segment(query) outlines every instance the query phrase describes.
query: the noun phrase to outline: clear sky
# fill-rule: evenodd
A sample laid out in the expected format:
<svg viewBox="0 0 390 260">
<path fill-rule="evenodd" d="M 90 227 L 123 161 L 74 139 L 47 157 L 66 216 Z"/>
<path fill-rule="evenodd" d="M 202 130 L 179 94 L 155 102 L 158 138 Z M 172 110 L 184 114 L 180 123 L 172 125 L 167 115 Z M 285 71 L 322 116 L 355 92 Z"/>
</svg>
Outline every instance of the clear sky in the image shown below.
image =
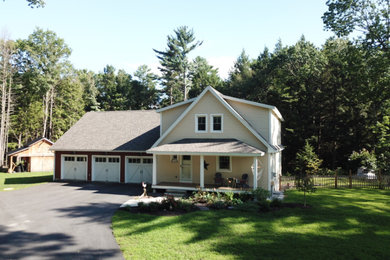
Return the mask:
<svg viewBox="0 0 390 260">
<path fill-rule="evenodd" d="M 238 0 L 234 1 L 226 0 L 198 0 L 194 1 L 178 0 L 136 0 L 46 0 L 45 8 L 31 9 L 25 0 L 0 0 L 0 30 L 7 31 L 11 39 L 27 38 L 37 27 L 52 30 L 67 43 L 72 50 L 71 61 L 76 68 L 92 70 L 99 73 L 108 64 L 132 74 L 139 65 L 146 64 L 156 71 L 159 63 L 152 49 L 165 50 L 167 35 L 173 34 L 173 30 L 184 24 L 193 29 L 198 40 L 203 40 L 203 45 L 191 53 L 192 58 L 199 55 L 206 58 L 210 64 L 218 68 L 221 76 L 225 78 L 234 61 L 244 49 L 251 58 L 256 58 L 266 46 L 272 50 L 279 38 L 284 45 L 291 45 L 298 41 L 301 35 L 319 47 L 333 34 L 324 30 L 321 17 L 326 10 L 325 0 Z"/>
</svg>

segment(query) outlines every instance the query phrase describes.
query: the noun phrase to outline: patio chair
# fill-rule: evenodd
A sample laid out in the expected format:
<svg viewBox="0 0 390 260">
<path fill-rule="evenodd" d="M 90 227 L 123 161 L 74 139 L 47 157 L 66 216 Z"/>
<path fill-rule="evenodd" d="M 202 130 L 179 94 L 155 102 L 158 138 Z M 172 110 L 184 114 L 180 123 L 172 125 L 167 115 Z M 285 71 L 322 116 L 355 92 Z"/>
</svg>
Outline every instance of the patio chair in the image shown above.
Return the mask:
<svg viewBox="0 0 390 260">
<path fill-rule="evenodd" d="M 220 172 L 216 172 L 218 173 L 215 173 L 215 175 L 214 179 L 215 185 L 223 186 L 224 183 L 222 175 Z"/>
<path fill-rule="evenodd" d="M 241 178 L 240 183 L 239 181 L 239 186 L 242 188 L 249 188 L 248 181 L 249 175 L 246 173 L 244 173 Z"/>
</svg>

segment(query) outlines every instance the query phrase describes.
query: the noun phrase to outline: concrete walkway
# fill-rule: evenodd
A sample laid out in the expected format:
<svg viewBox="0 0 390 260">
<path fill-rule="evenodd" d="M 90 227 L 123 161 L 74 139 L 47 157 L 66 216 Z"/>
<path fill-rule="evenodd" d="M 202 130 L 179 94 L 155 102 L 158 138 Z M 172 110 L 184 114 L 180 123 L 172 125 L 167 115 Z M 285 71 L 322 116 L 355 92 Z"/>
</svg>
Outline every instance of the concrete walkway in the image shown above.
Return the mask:
<svg viewBox="0 0 390 260">
<path fill-rule="evenodd" d="M 274 191 L 272 194 L 271 199 L 276 198 L 282 200 L 284 199 L 284 192 L 282 191 Z"/>
</svg>

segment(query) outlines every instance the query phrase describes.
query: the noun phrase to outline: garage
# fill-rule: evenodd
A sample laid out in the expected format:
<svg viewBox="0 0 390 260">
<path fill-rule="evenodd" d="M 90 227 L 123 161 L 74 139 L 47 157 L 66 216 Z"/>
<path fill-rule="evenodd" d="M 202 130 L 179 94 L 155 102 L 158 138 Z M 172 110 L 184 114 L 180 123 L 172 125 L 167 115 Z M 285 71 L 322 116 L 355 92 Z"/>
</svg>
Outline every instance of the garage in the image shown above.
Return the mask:
<svg viewBox="0 0 390 260">
<path fill-rule="evenodd" d="M 119 182 L 120 180 L 120 157 L 118 156 L 94 156 L 93 158 L 92 175 L 92 181 L 113 182 Z"/>
<path fill-rule="evenodd" d="M 63 155 L 62 158 L 62 179 L 73 180 L 83 180 L 83 181 L 87 180 L 87 157 L 78 155 L 77 156 L 73 155 Z"/>
<path fill-rule="evenodd" d="M 128 183 L 142 183 L 140 182 L 152 183 L 152 175 L 153 163 L 153 159 L 149 157 L 126 157 L 126 165 L 125 182 Z"/>
</svg>

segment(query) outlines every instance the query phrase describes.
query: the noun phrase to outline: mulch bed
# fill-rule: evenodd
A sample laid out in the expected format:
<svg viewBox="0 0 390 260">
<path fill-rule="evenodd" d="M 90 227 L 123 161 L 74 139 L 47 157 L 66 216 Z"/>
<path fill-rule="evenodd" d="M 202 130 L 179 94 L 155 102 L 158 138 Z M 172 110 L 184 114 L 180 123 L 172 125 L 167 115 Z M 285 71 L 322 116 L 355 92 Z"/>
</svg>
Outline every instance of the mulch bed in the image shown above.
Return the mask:
<svg viewBox="0 0 390 260">
<path fill-rule="evenodd" d="M 160 210 L 148 212 L 142 211 L 137 207 L 133 207 L 129 208 L 121 208 L 121 210 L 125 210 L 131 213 L 138 214 L 142 213 L 143 214 L 147 214 L 157 216 L 176 216 L 185 214 L 190 212 L 187 212 L 183 210 L 174 210 L 170 211 L 166 210 Z"/>
<path fill-rule="evenodd" d="M 187 212 L 183 210 L 178 209 L 174 210 L 160 210 L 148 212 L 140 210 L 140 208 L 136 207 L 132 207 L 130 208 L 122 208 L 122 210 L 125 210 L 130 212 L 131 213 L 138 214 L 142 213 L 143 214 L 147 214 L 157 216 L 177 216 L 185 214 L 191 212 Z M 301 203 L 284 203 L 279 207 L 273 207 L 269 210 L 272 211 L 276 211 L 280 210 L 284 208 L 296 208 L 307 209 L 313 207 L 310 205 L 306 205 L 306 207 Z M 199 208 L 206 208 L 208 204 L 204 203 L 196 203 L 195 205 Z M 259 213 L 266 213 L 261 211 L 260 211 Z M 211 209 L 209 210 L 213 210 L 215 209 Z M 196 209 L 199 210 L 201 209 Z"/>
</svg>

